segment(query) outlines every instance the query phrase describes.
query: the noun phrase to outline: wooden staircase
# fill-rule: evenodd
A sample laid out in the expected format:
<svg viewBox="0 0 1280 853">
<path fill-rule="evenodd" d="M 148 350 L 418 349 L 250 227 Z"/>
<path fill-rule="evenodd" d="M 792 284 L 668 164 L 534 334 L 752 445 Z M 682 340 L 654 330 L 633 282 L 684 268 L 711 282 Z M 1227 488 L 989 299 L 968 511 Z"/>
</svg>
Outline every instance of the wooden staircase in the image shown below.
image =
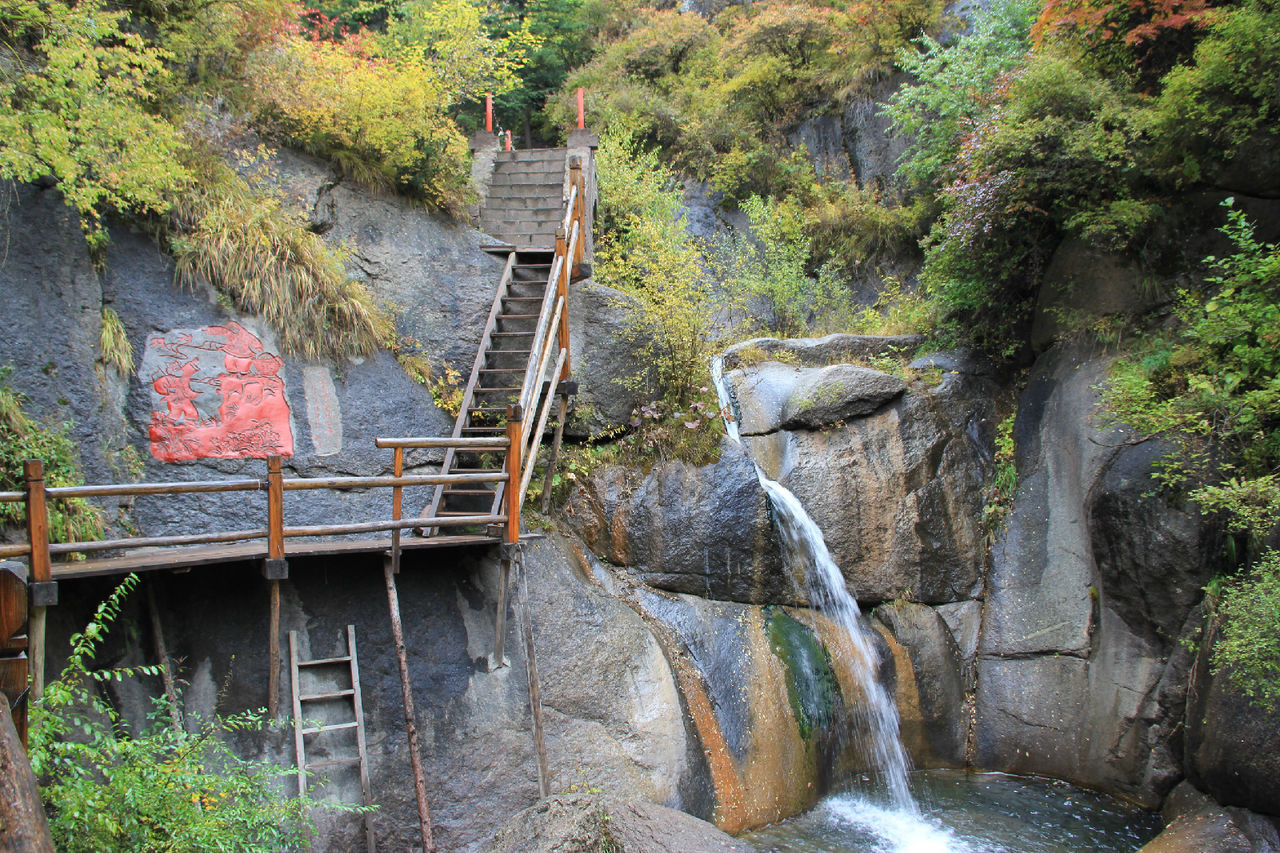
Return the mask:
<svg viewBox="0 0 1280 853">
<path fill-rule="evenodd" d="M 539 248 L 549 251 L 554 247 L 556 231 L 563 223 L 567 149 L 532 149 L 519 151 L 501 151 L 494 154 L 494 167 L 485 201 L 479 215 L 478 228 L 496 239 L 499 245 L 515 248 Z"/>
<path fill-rule="evenodd" d="M 556 293 L 550 275 L 554 265 L 554 249 L 511 251 L 497 292 L 455 426 L 455 437 L 499 437 L 506 434 L 508 406 L 519 405 L 529 383 L 529 371 L 536 368 L 531 357 L 539 335 L 539 320 L 549 292 Z M 499 514 L 508 483 L 500 482 L 491 484 L 453 484 L 437 489 L 425 517 L 455 517 Z M 442 470 L 461 474 L 495 473 L 504 469 L 498 453 L 449 449 L 446 454 Z M 532 392 L 540 398 L 543 390 L 540 382 Z"/>
<path fill-rule="evenodd" d="M 568 284 L 580 274 L 589 223 L 581 161 L 575 156 L 569 163 L 564 148 L 498 153 L 486 203 L 479 214 L 482 227 L 501 242 L 486 248 L 504 253 L 507 259 L 477 351 L 451 439 L 507 439 L 509 450 L 502 452 L 451 445 L 445 452 L 441 476 L 508 474 L 505 479 L 490 483 L 441 483 L 421 517 L 442 520 L 507 515 L 506 541 L 517 541 L 519 506 L 533 472 L 534 457 L 547 425 L 552 402 L 558 395 L 562 401 L 552 452 L 552 467 L 564 424 L 569 373 Z M 423 527 L 420 531 L 433 536 L 444 527 Z"/>
</svg>

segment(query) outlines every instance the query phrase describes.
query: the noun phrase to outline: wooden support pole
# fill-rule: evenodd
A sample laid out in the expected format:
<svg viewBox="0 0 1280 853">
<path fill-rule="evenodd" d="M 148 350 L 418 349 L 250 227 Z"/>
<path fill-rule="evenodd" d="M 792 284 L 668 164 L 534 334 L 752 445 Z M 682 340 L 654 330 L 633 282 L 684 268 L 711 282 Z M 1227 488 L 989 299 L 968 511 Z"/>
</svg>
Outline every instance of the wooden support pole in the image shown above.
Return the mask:
<svg viewBox="0 0 1280 853">
<path fill-rule="evenodd" d="M 506 436 L 509 442 L 506 461 L 506 469 L 508 478 L 505 488 L 506 542 L 512 544 L 519 543 L 521 488 L 523 435 L 522 424 L 523 412 L 520 405 L 508 405 L 507 410 Z"/>
<path fill-rule="evenodd" d="M 392 531 L 392 546 L 391 555 L 394 573 L 398 574 L 400 570 L 401 548 L 401 532 L 398 528 Z M 403 491 L 402 487 L 396 485 L 392 492 L 392 520 L 397 521 L 401 520 Z M 393 453 L 393 476 L 398 478 L 403 476 L 404 464 L 404 447 L 395 447 Z"/>
<path fill-rule="evenodd" d="M 525 645 L 526 669 L 534 734 L 540 792 L 540 796 L 544 798 L 549 795 L 549 776 L 540 697 L 540 686 L 537 668 L 532 625 L 529 609 L 525 574 L 522 560 L 518 560 L 517 567 L 518 601 Z"/>
<path fill-rule="evenodd" d="M 43 693 L 45 660 L 46 611 L 45 600 L 37 593 L 41 589 L 48 589 L 52 583 L 50 559 L 48 517 L 43 467 L 41 460 L 27 460 L 24 464 L 28 535 L 31 548 L 28 581 L 31 585 L 32 599 L 28 624 L 28 645 L 31 700 L 39 699 Z"/>
<path fill-rule="evenodd" d="M 577 129 L 585 129 L 584 91 L 583 87 L 578 87 L 576 92 L 577 110 Z"/>
<path fill-rule="evenodd" d="M 273 719 L 278 717 L 279 711 L 278 695 L 279 691 L 281 657 L 280 644 L 280 580 L 271 580 L 269 602 L 269 656 L 268 713 Z"/>
<path fill-rule="evenodd" d="M 546 466 L 541 510 L 544 515 L 550 512 L 554 474 L 558 459 L 558 453 L 562 442 L 565 423 L 567 416 L 568 394 L 561 394 L 559 402 L 558 419 Z"/>
<path fill-rule="evenodd" d="M 287 565 L 284 554 L 283 485 L 282 458 L 278 455 L 268 457 L 267 495 L 268 499 L 268 553 L 266 563 L 266 574 L 270 583 L 268 663 L 268 713 L 273 719 L 279 714 L 280 651 L 280 579 L 287 576 Z"/>
<path fill-rule="evenodd" d="M 517 546 L 504 543 L 501 548 L 499 586 L 497 593 L 497 599 L 495 619 L 495 633 L 493 649 L 488 668 L 492 671 L 509 665 L 505 652 L 505 646 L 508 600 L 508 591 L 510 580 L 511 565 Z"/>
<path fill-rule="evenodd" d="M 485 129 L 487 133 L 493 133 L 493 97 L 492 93 L 486 93 L 485 100 Z"/>
<path fill-rule="evenodd" d="M 161 668 L 161 675 L 166 698 L 169 704 L 171 721 L 175 730 L 182 730 L 182 721 L 173 676 L 163 631 L 161 618 L 154 591 L 154 582 L 149 581 L 146 585 L 147 602 L 156 654 Z"/>
<path fill-rule="evenodd" d="M 396 583 L 391 561 L 388 556 L 384 561 L 384 578 L 388 600 L 393 639 L 399 667 L 405 717 L 424 853 L 432 853 L 434 849 L 431 821 L 426 789 L 426 782 L 421 760 L 413 698 Z"/>
</svg>

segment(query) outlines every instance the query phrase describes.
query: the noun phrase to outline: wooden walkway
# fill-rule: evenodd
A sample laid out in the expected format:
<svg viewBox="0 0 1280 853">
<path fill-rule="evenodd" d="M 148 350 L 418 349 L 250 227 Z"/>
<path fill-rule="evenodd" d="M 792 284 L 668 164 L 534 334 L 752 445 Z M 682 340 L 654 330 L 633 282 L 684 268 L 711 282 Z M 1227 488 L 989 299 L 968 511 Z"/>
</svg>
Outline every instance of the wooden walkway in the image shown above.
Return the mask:
<svg viewBox="0 0 1280 853">
<path fill-rule="evenodd" d="M 50 570 L 54 581 L 165 570 L 179 570 L 214 565 L 267 560 L 267 546 L 259 543 L 240 543 L 229 545 L 194 546 L 134 550 L 117 557 L 53 564 Z M 329 541 L 285 542 L 285 559 L 364 554 L 390 554 L 393 544 L 390 536 L 381 538 L 355 539 Z M 430 537 L 404 537 L 400 544 L 401 551 L 413 550 L 491 546 L 502 542 L 501 537 L 473 534 L 461 534 Z"/>
</svg>

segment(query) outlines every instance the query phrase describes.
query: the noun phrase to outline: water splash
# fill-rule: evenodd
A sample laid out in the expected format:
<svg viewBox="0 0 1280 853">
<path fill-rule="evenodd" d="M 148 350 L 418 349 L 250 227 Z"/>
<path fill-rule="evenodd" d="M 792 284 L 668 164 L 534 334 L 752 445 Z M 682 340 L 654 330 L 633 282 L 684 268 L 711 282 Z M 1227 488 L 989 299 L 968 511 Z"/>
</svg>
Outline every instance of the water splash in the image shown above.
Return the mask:
<svg viewBox="0 0 1280 853">
<path fill-rule="evenodd" d="M 757 476 L 772 504 L 788 567 L 803 571 L 810 603 L 822 611 L 846 632 L 858 658 L 851 666 L 864 698 L 854 736 L 860 739 L 874 763 L 873 771 L 879 776 L 894 808 L 916 819 L 920 813 L 908 785 L 909 761 L 899 736 L 899 720 L 895 704 L 877 677 L 874 664 L 878 657 L 855 600 L 848 591 L 843 575 L 828 551 L 821 531 L 792 492 L 770 478 L 756 465 Z M 737 443 L 742 444 L 720 358 L 712 362 L 712 377 L 725 418 L 727 434 Z"/>
</svg>

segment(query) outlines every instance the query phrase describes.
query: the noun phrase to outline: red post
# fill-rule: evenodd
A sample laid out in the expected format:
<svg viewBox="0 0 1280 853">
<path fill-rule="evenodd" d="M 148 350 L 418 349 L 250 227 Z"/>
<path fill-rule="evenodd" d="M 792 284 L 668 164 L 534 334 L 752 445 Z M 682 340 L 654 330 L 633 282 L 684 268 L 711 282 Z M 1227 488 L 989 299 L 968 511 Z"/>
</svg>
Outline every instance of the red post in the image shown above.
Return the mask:
<svg viewBox="0 0 1280 853">
<path fill-rule="evenodd" d="M 521 497 L 519 493 L 522 477 L 523 430 L 522 425 L 523 411 L 520 405 L 508 405 L 507 410 L 506 435 L 509 445 L 506 462 L 506 471 L 508 478 L 505 489 L 506 520 L 506 542 L 515 544 L 519 542 L 519 521 Z"/>
<path fill-rule="evenodd" d="M 505 133 L 505 151 L 512 151 L 512 138 L 511 131 L 507 130 Z"/>
<path fill-rule="evenodd" d="M 491 92 L 485 95 L 485 130 L 489 133 L 493 133 L 493 98 Z"/>
<path fill-rule="evenodd" d="M 576 94 L 577 106 L 577 129 L 585 129 L 584 91 L 583 87 L 578 87 Z"/>
</svg>

